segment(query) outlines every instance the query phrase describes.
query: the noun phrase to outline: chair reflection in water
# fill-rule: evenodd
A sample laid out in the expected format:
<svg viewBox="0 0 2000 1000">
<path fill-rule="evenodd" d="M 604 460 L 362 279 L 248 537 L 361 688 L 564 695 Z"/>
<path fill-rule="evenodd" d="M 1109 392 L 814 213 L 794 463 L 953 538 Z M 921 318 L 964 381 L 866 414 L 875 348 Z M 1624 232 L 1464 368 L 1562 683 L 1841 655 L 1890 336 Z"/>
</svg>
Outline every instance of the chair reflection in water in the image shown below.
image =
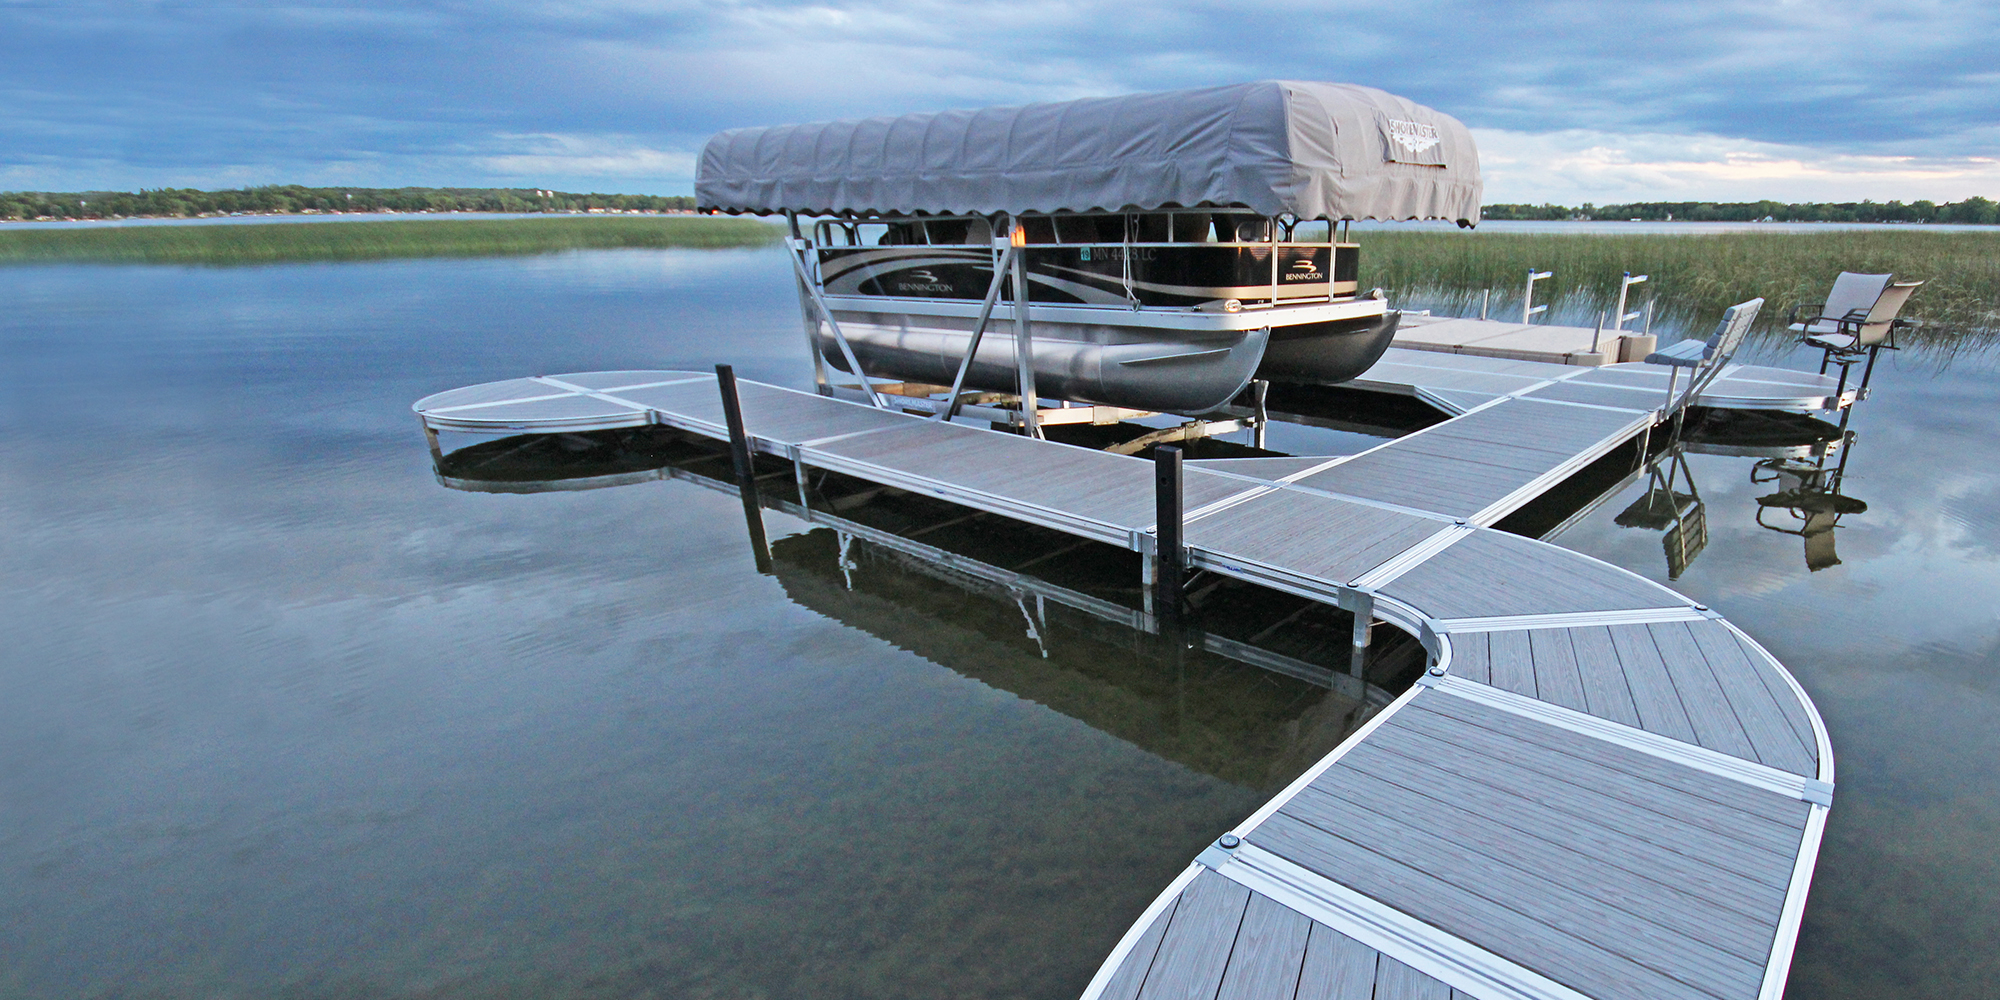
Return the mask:
<svg viewBox="0 0 2000 1000">
<path fill-rule="evenodd" d="M 1813 448 L 1811 458 L 1796 453 L 1762 459 L 1751 468 L 1752 484 L 1775 484 L 1777 492 L 1756 498 L 1755 522 L 1762 528 L 1803 538 L 1807 568 L 1814 572 L 1841 564 L 1835 549 L 1834 531 L 1842 516 L 1866 512 L 1866 503 L 1842 494 L 1846 457 L 1855 435 L 1845 431 Z M 1646 463 L 1645 472 L 1648 491 L 1614 518 L 1617 526 L 1660 531 L 1670 580 L 1678 580 L 1710 541 L 1704 500 L 1699 495 L 1687 456 L 1688 450 L 1707 451 L 1712 446 L 1698 437 L 1692 444 L 1677 440 Z M 1828 466 L 1834 452 L 1839 452 L 1839 460 Z"/>
<path fill-rule="evenodd" d="M 1670 580 L 1678 580 L 1708 541 L 1706 514 L 1689 470 L 1681 437 L 1686 411 L 1696 398 L 1726 370 L 1747 335 L 1765 300 L 1757 298 L 1729 307 L 1712 333 L 1706 340 L 1688 339 L 1646 356 L 1646 363 L 1668 366 L 1670 376 L 1663 412 L 1672 416 L 1670 445 L 1646 465 L 1650 486 L 1645 495 L 1617 516 L 1615 524 L 1664 531 L 1662 538 Z M 1676 394 L 1681 369 L 1689 370 L 1685 388 Z M 1650 429 L 1640 451 L 1644 456 L 1652 438 Z M 1687 493 L 1677 492 L 1676 482 L 1686 483 Z"/>
<path fill-rule="evenodd" d="M 1802 537 L 1808 570 L 1816 572 L 1842 563 L 1836 552 L 1834 531 L 1843 515 L 1866 512 L 1867 503 L 1842 494 L 1845 464 L 1853 438 L 1851 431 L 1843 436 L 1839 462 L 1827 469 L 1825 452 L 1812 460 L 1773 458 L 1759 461 L 1751 472 L 1752 483 L 1777 485 L 1778 492 L 1758 498 L 1757 524 L 1769 530 Z M 1779 519 L 1778 510 L 1790 514 L 1790 522 L 1773 523 L 1765 518 Z"/>
<path fill-rule="evenodd" d="M 1892 282 L 1892 275 L 1841 272 L 1823 303 L 1796 306 L 1788 317 L 1789 330 L 1800 334 L 1802 343 L 1822 349 L 1821 375 L 1831 363 L 1841 366 L 1839 391 L 1844 393 L 1852 363 L 1866 359 L 1860 387 L 1867 389 L 1878 353 L 1883 349 L 1895 350 L 1894 332 L 1910 324 L 1897 316 L 1923 281 Z"/>
<path fill-rule="evenodd" d="M 1669 580 L 1677 580 L 1706 546 L 1708 534 L 1705 508 L 1696 488 L 1683 446 L 1677 441 L 1646 465 L 1649 487 L 1643 496 L 1617 515 L 1614 521 L 1618 526 L 1663 531 L 1662 544 L 1666 556 Z M 1685 493 L 1678 489 L 1678 484 L 1685 484 Z"/>
</svg>

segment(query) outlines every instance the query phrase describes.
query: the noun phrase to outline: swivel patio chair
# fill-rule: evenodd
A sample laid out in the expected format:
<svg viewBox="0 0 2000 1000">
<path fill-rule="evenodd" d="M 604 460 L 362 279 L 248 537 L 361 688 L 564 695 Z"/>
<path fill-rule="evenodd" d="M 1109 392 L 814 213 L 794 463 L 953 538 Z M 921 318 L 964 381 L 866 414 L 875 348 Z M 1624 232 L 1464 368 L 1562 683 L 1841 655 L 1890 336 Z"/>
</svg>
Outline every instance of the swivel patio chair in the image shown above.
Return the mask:
<svg viewBox="0 0 2000 1000">
<path fill-rule="evenodd" d="M 1789 318 L 1789 330 L 1801 334 L 1801 342 L 1822 349 L 1821 375 L 1831 363 L 1842 367 L 1836 397 L 1844 393 L 1851 365 L 1865 357 L 1867 362 L 1859 389 L 1865 394 L 1879 350 L 1895 349 L 1894 332 L 1910 324 L 1896 316 L 1923 281 L 1890 283 L 1892 276 L 1841 272 L 1824 304 L 1795 306 Z"/>
</svg>

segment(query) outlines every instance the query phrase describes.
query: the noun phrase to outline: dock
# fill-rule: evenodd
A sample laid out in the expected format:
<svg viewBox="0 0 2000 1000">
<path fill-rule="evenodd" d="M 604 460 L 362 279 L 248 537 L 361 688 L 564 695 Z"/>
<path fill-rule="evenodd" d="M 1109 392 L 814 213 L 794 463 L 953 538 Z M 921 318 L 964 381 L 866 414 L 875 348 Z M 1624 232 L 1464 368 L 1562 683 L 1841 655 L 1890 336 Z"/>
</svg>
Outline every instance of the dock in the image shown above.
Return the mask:
<svg viewBox="0 0 2000 1000">
<path fill-rule="evenodd" d="M 1629 572 L 1572 551 L 1492 529 L 1491 525 L 1590 463 L 1650 433 L 1665 417 L 1666 371 L 1649 365 L 1559 365 L 1464 354 L 1395 350 L 1354 385 L 1424 398 L 1451 418 L 1355 455 L 1188 461 L 1181 487 L 1181 564 L 1338 606 L 1355 615 L 1357 647 L 1377 620 L 1418 638 L 1428 659 L 1422 678 L 1267 804 L 1200 853 L 1140 916 L 1084 992 L 1086 1000 L 1201 998 L 1576 1000 L 1583 998 L 1775 998 L 1782 993 L 1834 784 L 1833 758 L 1823 723 L 1803 690 L 1773 657 L 1714 610 Z M 822 469 L 1146 554 L 1149 569 L 1177 553 L 1161 550 L 1154 463 L 746 381 L 735 383 L 743 434 L 732 436 L 717 377 L 704 372 L 592 372 L 512 380 L 441 393 L 416 404 L 435 453 L 437 431 L 524 433 L 661 425 L 791 463 L 800 487 L 796 509 L 810 521 L 806 470 Z M 1732 365 L 1696 404 L 1801 411 L 1842 404 L 1831 379 Z"/>
<path fill-rule="evenodd" d="M 1581 367 L 1564 364 L 1423 351 L 1392 347 L 1364 374 L 1344 386 L 1414 396 L 1448 414 L 1463 414 L 1501 398 L 1531 395 L 1538 399 L 1600 406 L 1638 412 L 1662 407 L 1671 377 L 1667 368 L 1641 363 Z M 1691 402 L 1698 407 L 1807 413 L 1845 408 L 1860 399 L 1860 392 L 1824 375 L 1781 368 L 1731 363 L 1724 366 L 1716 380 Z"/>
<path fill-rule="evenodd" d="M 1427 313 L 1405 312 L 1393 341 L 1399 349 L 1591 367 L 1643 360 L 1655 347 L 1655 336 L 1628 330 L 1565 326 L 1552 324 L 1432 316 Z"/>
</svg>

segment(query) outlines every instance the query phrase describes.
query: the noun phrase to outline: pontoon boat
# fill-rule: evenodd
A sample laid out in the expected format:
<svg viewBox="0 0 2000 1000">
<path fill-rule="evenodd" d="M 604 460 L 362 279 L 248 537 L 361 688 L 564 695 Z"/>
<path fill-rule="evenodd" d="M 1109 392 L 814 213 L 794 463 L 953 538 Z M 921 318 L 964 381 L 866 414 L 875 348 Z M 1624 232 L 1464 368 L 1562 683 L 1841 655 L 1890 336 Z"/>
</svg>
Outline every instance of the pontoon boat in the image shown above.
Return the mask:
<svg viewBox="0 0 2000 1000">
<path fill-rule="evenodd" d="M 729 131 L 711 138 L 702 155 L 696 188 L 699 205 L 711 211 L 785 215 L 815 356 L 842 371 L 962 390 L 979 390 L 1190 414 L 1210 412 L 1235 398 L 1252 378 L 1336 384 L 1374 364 L 1393 337 L 1399 315 L 1358 286 L 1358 245 L 1342 239 L 1341 222 L 1356 219 L 1448 219 L 1470 226 L 1479 218 L 1477 150 L 1463 125 L 1449 116 L 1372 88 L 1328 83 L 1264 82 L 1175 92 Z M 1013 335 L 987 336 L 993 324 L 1009 324 Z"/>
</svg>

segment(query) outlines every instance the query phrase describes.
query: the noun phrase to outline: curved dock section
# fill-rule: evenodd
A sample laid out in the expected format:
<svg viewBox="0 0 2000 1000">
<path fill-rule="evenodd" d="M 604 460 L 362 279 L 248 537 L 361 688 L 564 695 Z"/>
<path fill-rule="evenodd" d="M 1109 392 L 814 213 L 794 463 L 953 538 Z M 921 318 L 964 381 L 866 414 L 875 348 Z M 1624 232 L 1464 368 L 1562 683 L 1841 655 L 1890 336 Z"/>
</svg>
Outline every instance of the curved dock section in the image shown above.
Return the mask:
<svg viewBox="0 0 2000 1000">
<path fill-rule="evenodd" d="M 1568 372 L 1463 399 L 1463 415 L 1352 457 L 1189 462 L 1184 487 L 1186 564 L 1339 605 L 1420 636 L 1433 659 L 1428 674 L 1284 792 L 1202 853 L 1132 926 L 1087 989 L 1086 1000 L 1673 998 L 1768 999 L 1781 995 L 1833 787 L 1833 759 L 1822 722 L 1800 686 L 1764 649 L 1706 607 L 1616 566 L 1486 526 L 1658 421 L 1653 394 L 1594 388 L 1578 400 Z M 822 468 L 1142 552 L 1153 552 L 1153 465 L 1143 460 L 923 419 L 757 383 L 738 383 L 750 446 L 805 468 Z M 655 423 L 726 441 L 716 379 L 702 373 L 622 372 L 551 376 L 454 390 L 416 404 L 427 430 L 578 430 Z M 1425 395 L 1466 391 L 1408 372 L 1394 376 Z M 1796 387 L 1775 378 L 1770 402 L 1798 399 Z"/>
<path fill-rule="evenodd" d="M 1833 760 L 1822 723 L 1798 684 L 1758 645 L 1711 611 L 1620 569 L 1543 543 L 1454 523 L 1403 550 L 1417 555 L 1376 564 L 1375 615 L 1423 634 L 1438 660 L 1425 678 L 1283 793 L 1202 854 L 1133 927 L 1084 995 L 1092 1000 L 1164 997 L 1415 998 L 1773 998 L 1781 995 L 1832 790 Z"/>
</svg>

